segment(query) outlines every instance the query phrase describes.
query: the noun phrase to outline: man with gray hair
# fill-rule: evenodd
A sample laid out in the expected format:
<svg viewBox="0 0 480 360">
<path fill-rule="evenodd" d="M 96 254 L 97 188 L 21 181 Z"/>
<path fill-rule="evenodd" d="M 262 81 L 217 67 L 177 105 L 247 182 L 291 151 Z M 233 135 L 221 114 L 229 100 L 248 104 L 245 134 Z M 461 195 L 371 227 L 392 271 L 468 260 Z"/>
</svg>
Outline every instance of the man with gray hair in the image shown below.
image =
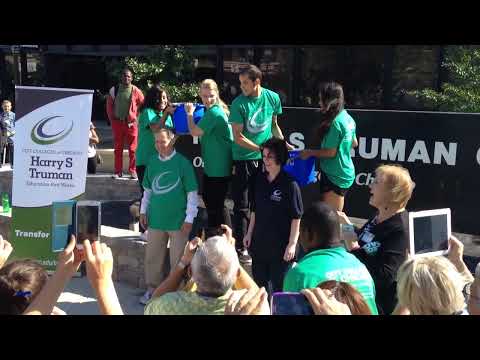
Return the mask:
<svg viewBox="0 0 480 360">
<path fill-rule="evenodd" d="M 240 265 L 234 245 L 234 240 L 231 235 L 231 229 L 225 225 L 221 225 L 225 230 L 225 234 L 211 237 L 202 243 L 201 239 L 197 237 L 188 243 L 182 257 L 167 279 L 156 289 L 145 309 L 145 315 L 224 315 L 225 307 L 230 296 L 239 297 L 244 294 L 245 289 L 259 289 L 254 282 Z M 191 271 L 191 276 L 196 288 L 194 291 L 177 290 L 188 271 Z"/>
</svg>

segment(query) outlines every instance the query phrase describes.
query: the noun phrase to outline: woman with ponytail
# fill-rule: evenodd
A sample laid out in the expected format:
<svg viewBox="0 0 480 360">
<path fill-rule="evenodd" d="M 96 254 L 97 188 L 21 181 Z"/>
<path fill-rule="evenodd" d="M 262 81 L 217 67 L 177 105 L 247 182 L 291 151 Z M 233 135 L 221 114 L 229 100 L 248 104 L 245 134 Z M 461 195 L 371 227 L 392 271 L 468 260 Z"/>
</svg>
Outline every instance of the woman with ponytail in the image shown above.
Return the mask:
<svg viewBox="0 0 480 360">
<path fill-rule="evenodd" d="M 0 269 L 0 315 L 18 315 L 23 314 L 26 309 L 39 293 L 46 283 L 48 278 L 47 273 L 39 263 L 33 260 L 18 260 L 10 263 Z"/>
<path fill-rule="evenodd" d="M 344 199 L 346 193 L 353 183 L 355 178 L 355 170 L 350 153 L 352 147 L 358 146 L 356 135 L 356 125 L 353 119 L 344 108 L 344 98 L 343 89 L 340 84 L 333 82 L 325 83 L 320 86 L 319 99 L 320 111 L 325 115 L 317 130 L 318 142 L 320 145 L 320 149 L 307 149 L 302 151 L 300 156 L 303 160 L 313 156 L 320 159 L 320 190 L 322 194 L 322 200 L 338 211 L 343 211 Z"/>
<path fill-rule="evenodd" d="M 201 147 L 201 152 L 204 165 L 203 192 L 203 199 L 207 210 L 209 227 L 219 227 L 222 223 L 231 226 L 230 217 L 224 205 L 232 172 L 232 153 L 233 135 L 231 127 L 228 122 L 229 109 L 225 103 L 220 99 L 218 87 L 215 81 L 210 79 L 206 79 L 200 85 L 200 96 L 205 106 L 206 110 L 201 120 L 196 125 L 193 120 L 194 105 L 190 103 L 185 104 L 185 109 L 188 116 L 188 126 L 191 135 L 200 137 Z"/>
</svg>

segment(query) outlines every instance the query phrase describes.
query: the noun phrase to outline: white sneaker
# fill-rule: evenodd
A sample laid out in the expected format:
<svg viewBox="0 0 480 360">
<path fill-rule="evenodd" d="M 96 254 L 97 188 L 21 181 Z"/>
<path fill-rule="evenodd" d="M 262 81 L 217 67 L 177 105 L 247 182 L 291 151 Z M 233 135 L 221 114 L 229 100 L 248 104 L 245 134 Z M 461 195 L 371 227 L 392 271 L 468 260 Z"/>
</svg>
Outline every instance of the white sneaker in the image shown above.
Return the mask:
<svg viewBox="0 0 480 360">
<path fill-rule="evenodd" d="M 147 240 L 147 234 L 148 230 L 144 231 L 146 232 L 141 233 L 140 238 L 141 240 L 146 242 Z"/>
<path fill-rule="evenodd" d="M 148 303 L 152 296 L 153 291 L 149 290 L 147 290 L 144 295 L 140 298 L 139 302 L 143 305 L 146 305 Z"/>
<path fill-rule="evenodd" d="M 247 249 L 244 249 L 238 252 L 238 254 L 239 262 L 242 264 L 251 264 L 252 262 L 251 256 L 249 254 Z"/>
</svg>

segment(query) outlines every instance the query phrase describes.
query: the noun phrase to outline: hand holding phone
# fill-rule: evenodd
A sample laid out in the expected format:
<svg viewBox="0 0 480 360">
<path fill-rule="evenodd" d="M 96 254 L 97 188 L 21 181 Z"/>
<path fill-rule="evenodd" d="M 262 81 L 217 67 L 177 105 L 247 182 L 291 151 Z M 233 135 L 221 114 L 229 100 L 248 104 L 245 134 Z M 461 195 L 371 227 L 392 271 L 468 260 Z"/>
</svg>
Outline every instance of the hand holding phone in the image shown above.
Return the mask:
<svg viewBox="0 0 480 360">
<path fill-rule="evenodd" d="M 337 300 L 334 295 L 330 290 L 326 290 L 319 288 L 313 288 L 311 289 L 306 289 L 302 290 L 302 294 L 304 294 L 308 300 L 309 303 L 313 309 L 315 315 L 351 315 L 350 308 L 345 304 Z"/>
<path fill-rule="evenodd" d="M 307 299 L 304 295 L 300 293 L 288 292 L 279 292 L 272 295 L 271 303 L 271 307 L 272 315 L 313 315 L 314 313 L 312 308 Z"/>
</svg>

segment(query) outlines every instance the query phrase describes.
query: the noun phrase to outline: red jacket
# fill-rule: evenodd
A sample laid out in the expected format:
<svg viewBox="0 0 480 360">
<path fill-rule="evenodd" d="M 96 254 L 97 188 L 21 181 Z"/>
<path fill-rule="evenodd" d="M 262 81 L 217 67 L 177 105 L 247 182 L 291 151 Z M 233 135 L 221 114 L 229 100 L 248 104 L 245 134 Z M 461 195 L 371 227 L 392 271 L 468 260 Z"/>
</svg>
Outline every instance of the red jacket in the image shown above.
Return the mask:
<svg viewBox="0 0 480 360">
<path fill-rule="evenodd" d="M 139 108 L 140 108 L 144 101 L 144 96 L 142 92 L 139 88 L 134 85 L 132 89 L 131 102 L 129 112 L 127 118 L 127 122 L 134 122 L 137 120 Z M 107 113 L 110 123 L 115 120 L 120 121 L 115 116 L 114 105 L 115 93 L 115 87 L 112 87 L 109 92 L 109 95 L 107 96 L 106 107 Z"/>
</svg>

